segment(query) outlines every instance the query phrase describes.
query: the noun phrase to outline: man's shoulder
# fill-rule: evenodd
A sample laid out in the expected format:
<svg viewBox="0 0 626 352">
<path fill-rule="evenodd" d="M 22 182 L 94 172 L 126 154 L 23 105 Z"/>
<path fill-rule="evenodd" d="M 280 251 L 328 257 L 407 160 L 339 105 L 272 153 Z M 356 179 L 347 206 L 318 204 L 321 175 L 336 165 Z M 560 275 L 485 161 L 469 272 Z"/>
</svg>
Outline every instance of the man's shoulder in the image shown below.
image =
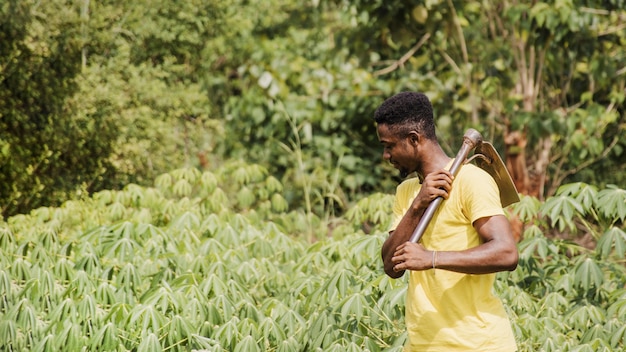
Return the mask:
<svg viewBox="0 0 626 352">
<path fill-rule="evenodd" d="M 421 187 L 421 180 L 417 177 L 412 177 L 404 180 L 397 186 L 397 191 L 403 190 L 402 191 L 413 189 Z"/>
<path fill-rule="evenodd" d="M 485 182 L 485 181 L 489 182 L 493 179 L 491 175 L 485 170 L 471 163 L 467 163 L 460 170 L 456 178 L 464 180 L 461 182 L 467 182 L 471 183 L 478 182 Z"/>
</svg>

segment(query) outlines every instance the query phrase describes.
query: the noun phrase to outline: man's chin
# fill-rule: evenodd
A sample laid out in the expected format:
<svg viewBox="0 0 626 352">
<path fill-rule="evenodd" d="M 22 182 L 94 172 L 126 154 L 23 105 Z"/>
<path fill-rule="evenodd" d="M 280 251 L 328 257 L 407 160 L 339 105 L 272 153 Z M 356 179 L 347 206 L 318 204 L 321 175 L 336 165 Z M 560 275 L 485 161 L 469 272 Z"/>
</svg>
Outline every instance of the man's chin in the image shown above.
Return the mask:
<svg viewBox="0 0 626 352">
<path fill-rule="evenodd" d="M 403 179 L 407 177 L 409 174 L 410 173 L 406 170 L 399 170 L 401 178 Z"/>
</svg>

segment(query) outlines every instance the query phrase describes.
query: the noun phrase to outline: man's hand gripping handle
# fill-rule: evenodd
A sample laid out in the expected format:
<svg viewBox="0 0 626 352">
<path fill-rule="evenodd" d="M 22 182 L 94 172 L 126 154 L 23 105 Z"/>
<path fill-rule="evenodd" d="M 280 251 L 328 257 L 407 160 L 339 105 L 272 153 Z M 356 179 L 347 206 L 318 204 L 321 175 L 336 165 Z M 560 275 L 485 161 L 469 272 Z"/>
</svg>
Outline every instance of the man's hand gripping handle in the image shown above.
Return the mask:
<svg viewBox="0 0 626 352">
<path fill-rule="evenodd" d="M 455 158 L 453 163 L 450 168 L 449 172 L 454 176 L 456 176 L 462 165 L 466 160 L 470 152 L 476 148 L 482 141 L 482 135 L 477 130 L 469 128 L 465 133 L 463 139 L 463 143 Z M 443 200 L 443 197 L 438 197 L 432 201 L 426 209 L 419 222 L 409 241 L 413 243 L 418 243 L 433 217 L 436 210 Z"/>
</svg>

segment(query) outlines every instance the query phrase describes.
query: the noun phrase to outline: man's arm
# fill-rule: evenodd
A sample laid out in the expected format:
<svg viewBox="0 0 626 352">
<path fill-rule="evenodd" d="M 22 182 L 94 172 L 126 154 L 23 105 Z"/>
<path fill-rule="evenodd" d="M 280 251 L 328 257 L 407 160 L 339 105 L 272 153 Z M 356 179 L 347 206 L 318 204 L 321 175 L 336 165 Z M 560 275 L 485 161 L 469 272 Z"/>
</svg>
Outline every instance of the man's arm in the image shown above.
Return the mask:
<svg viewBox="0 0 626 352">
<path fill-rule="evenodd" d="M 399 278 L 404 274 L 404 270 L 394 270 L 395 264 L 392 260 L 398 248 L 409 240 L 418 224 L 421 217 L 431 201 L 440 196 L 447 200 L 451 188 L 453 176 L 446 170 L 441 170 L 428 175 L 425 179 L 416 197 L 407 211 L 402 218 L 396 229 L 390 232 L 382 247 L 381 252 L 385 273 L 392 278 Z"/>
<path fill-rule="evenodd" d="M 494 216 L 481 218 L 475 221 L 473 225 L 481 238 L 482 244 L 476 247 L 461 251 L 440 251 L 434 253 L 425 249 L 420 245 L 407 242 L 400 245 L 395 252 L 392 260 L 393 270 L 397 271 L 404 270 L 423 270 L 432 269 L 434 261 L 436 268 L 470 274 L 483 274 L 516 269 L 518 262 L 518 253 L 516 243 L 512 233 L 509 221 L 503 214 Z"/>
</svg>

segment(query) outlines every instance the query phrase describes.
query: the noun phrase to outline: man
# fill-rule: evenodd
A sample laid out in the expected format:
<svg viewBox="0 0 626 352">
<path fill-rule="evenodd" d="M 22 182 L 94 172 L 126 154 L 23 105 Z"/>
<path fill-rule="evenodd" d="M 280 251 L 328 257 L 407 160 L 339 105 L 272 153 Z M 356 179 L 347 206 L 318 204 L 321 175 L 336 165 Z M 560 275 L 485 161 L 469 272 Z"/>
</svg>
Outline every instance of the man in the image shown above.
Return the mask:
<svg viewBox="0 0 626 352">
<path fill-rule="evenodd" d="M 384 243 L 381 252 L 386 274 L 393 278 L 399 278 L 408 270 L 409 279 L 405 317 L 409 337 L 404 351 L 494 351 L 511 352 L 517 349 L 511 326 L 501 301 L 492 292 L 496 272 L 516 269 L 518 261 L 518 253 L 509 222 L 502 209 L 497 184 L 488 173 L 472 164 L 463 165 L 453 183 L 453 177 L 448 170 L 453 160 L 444 153 L 436 138 L 432 106 L 425 94 L 404 91 L 388 99 L 376 110 L 374 118 L 377 124 L 378 137 L 384 148 L 383 155 L 405 177 L 414 172 L 420 177 L 406 180 L 397 187 L 390 234 Z M 444 198 L 419 244 L 408 242 L 427 206 L 439 195 Z"/>
</svg>

